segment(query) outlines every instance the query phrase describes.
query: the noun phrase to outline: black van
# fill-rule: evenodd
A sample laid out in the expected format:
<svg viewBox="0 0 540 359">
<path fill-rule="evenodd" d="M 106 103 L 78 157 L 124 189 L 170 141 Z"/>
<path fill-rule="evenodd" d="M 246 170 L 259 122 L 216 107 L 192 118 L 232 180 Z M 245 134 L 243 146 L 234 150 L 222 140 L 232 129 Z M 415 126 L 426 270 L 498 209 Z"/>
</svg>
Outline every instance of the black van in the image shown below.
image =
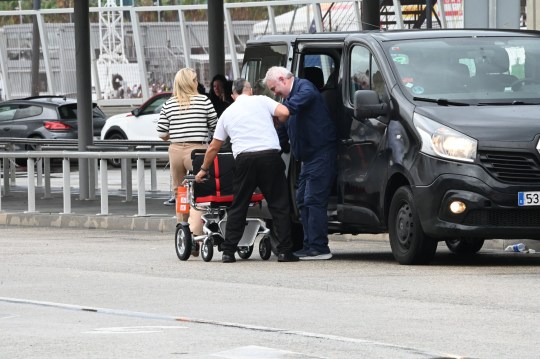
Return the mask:
<svg viewBox="0 0 540 359">
<path fill-rule="evenodd" d="M 318 87 L 334 118 L 339 138 L 338 171 L 335 188 L 329 208 L 329 231 L 335 233 L 388 233 L 393 254 L 398 262 L 404 264 L 425 264 L 433 258 L 439 241 L 444 241 L 452 252 L 462 254 L 477 253 L 486 239 L 540 238 L 540 33 L 531 31 L 474 30 L 410 30 L 393 32 L 329 33 L 302 35 L 268 36 L 249 42 L 245 52 L 242 74 L 263 93 L 269 93 L 260 81 L 270 66 L 278 65 L 288 67 L 296 76 L 307 78 Z M 291 160 L 288 170 L 292 192 L 299 169 L 299 164 Z"/>
</svg>

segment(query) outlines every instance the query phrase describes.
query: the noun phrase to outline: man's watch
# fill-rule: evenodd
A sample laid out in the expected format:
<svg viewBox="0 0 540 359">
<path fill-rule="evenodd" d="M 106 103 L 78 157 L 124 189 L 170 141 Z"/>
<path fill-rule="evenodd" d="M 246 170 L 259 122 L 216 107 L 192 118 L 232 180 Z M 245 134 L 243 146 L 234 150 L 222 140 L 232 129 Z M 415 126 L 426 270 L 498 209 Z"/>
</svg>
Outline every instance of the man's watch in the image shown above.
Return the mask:
<svg viewBox="0 0 540 359">
<path fill-rule="evenodd" d="M 206 172 L 207 174 L 208 171 L 209 170 L 202 167 L 200 167 L 200 170 Z"/>
</svg>

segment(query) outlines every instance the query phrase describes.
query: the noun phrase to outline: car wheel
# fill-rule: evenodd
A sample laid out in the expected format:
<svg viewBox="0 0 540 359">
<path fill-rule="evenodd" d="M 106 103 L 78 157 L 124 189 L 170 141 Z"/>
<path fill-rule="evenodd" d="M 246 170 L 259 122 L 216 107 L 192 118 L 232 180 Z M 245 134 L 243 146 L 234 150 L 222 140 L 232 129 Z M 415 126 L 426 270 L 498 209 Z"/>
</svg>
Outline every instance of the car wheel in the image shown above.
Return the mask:
<svg viewBox="0 0 540 359">
<path fill-rule="evenodd" d="M 16 164 L 20 166 L 27 166 L 27 158 L 16 158 L 15 161 Z M 36 145 L 34 144 L 28 144 L 24 146 L 24 150 L 27 151 L 35 151 L 38 149 Z M 43 139 L 43 137 L 37 136 L 33 136 L 28 138 L 29 140 L 42 139 Z"/>
<path fill-rule="evenodd" d="M 109 135 L 106 138 L 106 139 L 111 140 L 126 140 L 127 138 L 123 135 L 120 133 L 116 132 Z M 119 168 L 121 167 L 121 159 L 117 158 L 112 158 L 107 160 L 112 167 Z"/>
<path fill-rule="evenodd" d="M 480 240 L 476 239 L 452 239 L 450 240 L 446 240 L 445 242 L 450 251 L 453 253 L 461 255 L 468 255 L 477 253 L 482 247 L 485 241 L 481 239 Z"/>
<path fill-rule="evenodd" d="M 390 243 L 393 255 L 400 264 L 427 264 L 432 260 L 435 254 L 437 246 L 437 241 L 427 236 L 424 232 L 422 228 L 414 201 L 413 193 L 408 186 L 403 186 L 396 191 L 391 202 L 388 221 Z"/>
</svg>

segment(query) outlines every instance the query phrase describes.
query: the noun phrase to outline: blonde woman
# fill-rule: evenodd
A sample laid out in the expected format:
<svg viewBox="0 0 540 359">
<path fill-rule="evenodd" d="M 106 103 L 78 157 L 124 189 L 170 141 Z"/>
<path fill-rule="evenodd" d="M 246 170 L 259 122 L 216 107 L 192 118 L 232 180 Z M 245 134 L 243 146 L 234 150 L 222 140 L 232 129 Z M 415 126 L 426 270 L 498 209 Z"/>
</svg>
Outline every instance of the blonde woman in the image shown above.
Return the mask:
<svg viewBox="0 0 540 359">
<path fill-rule="evenodd" d="M 182 68 L 175 76 L 173 88 L 173 96 L 165 102 L 160 113 L 157 128 L 160 138 L 166 141 L 170 141 L 169 152 L 170 169 L 172 180 L 172 191 L 176 199 L 176 192 L 187 172 L 192 169 L 191 152 L 195 149 L 206 149 L 210 133 L 214 132 L 217 121 L 217 116 L 214 108 L 207 96 L 199 94 L 197 90 L 198 83 L 196 71 L 189 68 Z M 201 213 L 192 209 L 189 216 L 184 214 L 178 216 L 178 221 L 187 221 L 193 234 L 198 235 L 202 233 Z"/>
</svg>

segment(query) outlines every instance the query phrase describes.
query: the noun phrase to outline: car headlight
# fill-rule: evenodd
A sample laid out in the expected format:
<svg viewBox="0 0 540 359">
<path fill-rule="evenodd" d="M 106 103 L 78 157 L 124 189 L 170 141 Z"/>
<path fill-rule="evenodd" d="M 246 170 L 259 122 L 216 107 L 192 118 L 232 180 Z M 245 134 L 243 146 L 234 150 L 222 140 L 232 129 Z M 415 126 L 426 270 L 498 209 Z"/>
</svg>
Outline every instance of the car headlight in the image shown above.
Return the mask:
<svg viewBox="0 0 540 359">
<path fill-rule="evenodd" d="M 477 142 L 476 140 L 450 128 L 445 126 L 415 112 L 413 118 L 413 122 L 421 137 L 422 144 L 421 151 L 424 153 L 435 156 L 459 161 L 474 162 L 477 151 Z"/>
</svg>

